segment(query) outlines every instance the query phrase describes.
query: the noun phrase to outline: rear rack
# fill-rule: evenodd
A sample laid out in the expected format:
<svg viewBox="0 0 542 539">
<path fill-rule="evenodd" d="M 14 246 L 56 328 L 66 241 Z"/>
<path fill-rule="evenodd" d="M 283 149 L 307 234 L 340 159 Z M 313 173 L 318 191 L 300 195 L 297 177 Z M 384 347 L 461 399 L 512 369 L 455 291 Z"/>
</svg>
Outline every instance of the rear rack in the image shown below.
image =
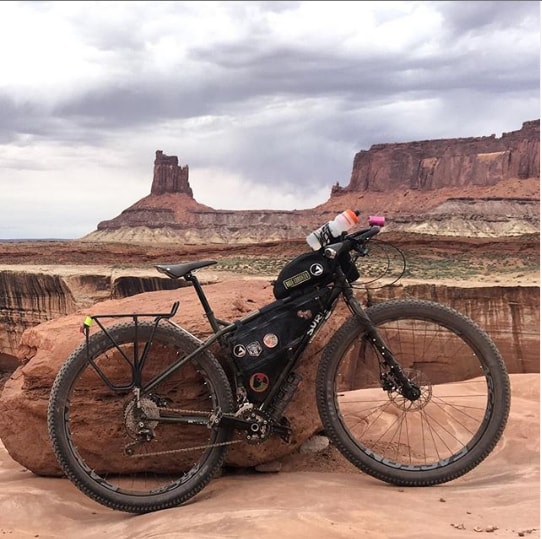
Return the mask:
<svg viewBox="0 0 542 539">
<path fill-rule="evenodd" d="M 87 316 L 82 327 L 82 331 L 85 335 L 87 360 L 107 386 L 114 391 L 122 391 L 129 390 L 141 383 L 140 377 L 144 365 L 157 328 L 161 320 L 167 320 L 173 317 L 176 313 L 180 303 L 177 301 L 173 303 L 170 313 L 142 313 L 120 314 L 103 314 L 91 316 Z M 105 374 L 90 356 L 89 342 L 90 334 L 90 327 L 95 321 L 100 329 L 106 336 L 130 367 L 132 372 L 132 382 L 128 385 L 117 385 L 112 383 Z M 130 359 L 111 335 L 104 324 L 101 320 L 107 318 L 130 318 L 134 321 L 133 358 Z M 138 326 L 140 318 L 154 318 L 154 326 L 141 354 L 139 352 Z"/>
</svg>

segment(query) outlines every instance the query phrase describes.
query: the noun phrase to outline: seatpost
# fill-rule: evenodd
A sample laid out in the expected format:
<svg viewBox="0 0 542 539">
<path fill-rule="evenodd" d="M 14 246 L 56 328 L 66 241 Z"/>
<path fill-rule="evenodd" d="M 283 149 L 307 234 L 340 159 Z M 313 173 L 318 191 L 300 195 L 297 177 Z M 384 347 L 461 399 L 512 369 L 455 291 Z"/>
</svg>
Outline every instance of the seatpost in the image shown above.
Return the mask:
<svg viewBox="0 0 542 539">
<path fill-rule="evenodd" d="M 198 297 L 203 307 L 206 316 L 212 328 L 215 333 L 219 331 L 219 325 L 216 319 L 208 301 L 206 297 L 202 287 L 196 275 L 190 272 L 184 276 L 185 280 L 191 282 L 194 287 Z"/>
</svg>

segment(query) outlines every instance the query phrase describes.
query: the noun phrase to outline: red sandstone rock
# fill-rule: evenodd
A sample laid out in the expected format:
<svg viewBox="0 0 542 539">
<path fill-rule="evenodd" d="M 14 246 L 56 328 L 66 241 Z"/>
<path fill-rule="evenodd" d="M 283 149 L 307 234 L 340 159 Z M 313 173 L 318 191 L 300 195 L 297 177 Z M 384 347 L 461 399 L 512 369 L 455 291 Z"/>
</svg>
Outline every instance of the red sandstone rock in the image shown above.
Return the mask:
<svg viewBox="0 0 542 539">
<path fill-rule="evenodd" d="M 178 166 L 178 158 L 175 156 L 167 156 L 161 151 L 157 149 L 154 165 L 154 171 L 153 182 L 151 188 L 151 194 L 156 195 L 160 195 L 166 193 L 184 193 L 193 198 L 193 194 L 188 181 L 189 173 L 188 165 L 181 167 Z"/>
<path fill-rule="evenodd" d="M 343 189 L 336 186 L 333 192 L 338 195 L 349 192 L 370 191 L 384 192 L 400 188 L 420 190 L 424 191 L 452 187 L 489 186 L 510 178 L 526 179 L 540 176 L 540 120 L 523 123 L 522 129 L 508 133 L 504 133 L 500 139 L 494 136 L 435 140 L 389 144 L 375 144 L 368 151 L 362 150 L 355 156 L 351 178 L 349 185 Z"/>
<path fill-rule="evenodd" d="M 91 309 L 47 322 L 26 331 L 23 335 L 17 356 L 24 363 L 6 383 L 0 398 L 0 433 L 3 444 L 12 458 L 35 473 L 42 475 L 59 475 L 59 470 L 48 439 L 46 424 L 46 413 L 50 388 L 62 363 L 82 340 L 79 328 L 85 315 L 117 312 L 168 312 L 174 300 L 180 299 L 181 306 L 174 320 L 196 335 L 202 337 L 210 334 L 207 321 L 192 289 L 185 288 L 177 291 L 158 291 L 119 300 L 106 301 L 96 305 Z M 289 445 L 276 437 L 259 446 L 243 444 L 232 446 L 225 463 L 235 466 L 252 466 L 277 459 L 291 453 L 321 428 L 316 406 L 314 388 L 317 365 L 322 347 L 341 321 L 341 317 L 337 316 L 322 329 L 306 351 L 298 372 L 303 376 L 303 381 L 285 413 L 291 423 L 294 434 Z M 215 314 L 220 318 L 232 321 L 273 300 L 271 287 L 260 281 L 252 282 L 252 286 L 247 286 L 247 280 L 215 284 L 209 287 L 208 295 Z M 94 410 L 88 408 L 88 424 L 95 426 L 98 441 L 101 428 L 100 417 L 93 417 Z"/>
<path fill-rule="evenodd" d="M 500 236 L 536 232 L 539 226 L 539 207 L 540 145 L 539 120 L 524 123 L 521 130 L 503 134 L 500 139 L 494 136 L 420 141 L 392 144 L 377 144 L 356 154 L 349 186 L 342 187 L 337 183 L 331 190 L 331 197 L 327 202 L 313 209 L 292 211 L 262 210 L 240 211 L 216 210 L 197 202 L 193 197 L 188 178 L 188 166 L 179 167 L 177 156 L 168 156 L 157 150 L 151 193 L 128 208 L 115 218 L 98 223 L 97 230 L 84 237 L 85 241 L 127 242 L 134 241 L 149 243 L 181 241 L 189 244 L 222 243 L 250 243 L 304 238 L 309 232 L 348 207 L 360 210 L 364 216 L 382 214 L 394 219 L 397 229 L 448 235 Z M 512 215 L 503 207 L 487 204 L 478 206 L 469 226 L 464 226 L 464 220 L 454 218 L 443 205 L 448 199 L 481 198 L 503 197 L 509 200 L 508 207 L 513 206 Z M 429 229 L 408 226 L 412 222 L 429 222 Z M 505 222 L 494 226 L 495 219 Z"/>
</svg>

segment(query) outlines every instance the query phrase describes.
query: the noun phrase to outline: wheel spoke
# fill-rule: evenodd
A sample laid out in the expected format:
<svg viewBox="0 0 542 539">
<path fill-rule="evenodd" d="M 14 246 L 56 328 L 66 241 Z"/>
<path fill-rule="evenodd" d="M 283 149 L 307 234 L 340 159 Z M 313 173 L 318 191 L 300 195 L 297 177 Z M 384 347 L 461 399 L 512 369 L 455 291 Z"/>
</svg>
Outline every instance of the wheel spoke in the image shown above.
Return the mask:
<svg viewBox="0 0 542 539">
<path fill-rule="evenodd" d="M 228 430 L 212 424 L 211 417 L 221 410 L 228 412 L 232 409 L 231 395 L 225 374 L 215 359 L 204 354 L 184 363 L 167 377 L 154 385 L 148 394 L 142 391 L 132 382 L 140 378 L 142 388 L 171 365 L 191 352 L 198 344 L 174 326 L 153 330 L 153 324 L 140 322 L 138 326 L 138 349 L 143 350 L 150 334 L 154 337 L 148 347 L 144 369 L 138 374 L 136 360 L 125 360 L 133 357 L 134 327 L 124 323 L 109 332 L 115 335 L 115 344 L 98 336 L 88 346 L 92 362 L 87 362 L 87 350 L 83 349 L 70 358 L 58 376 L 52 391 L 49 412 L 49 429 L 56 455 L 66 474 L 81 490 L 104 505 L 131 512 L 142 512 L 175 505 L 192 496 L 206 484 L 222 462 L 230 436 Z"/>
<path fill-rule="evenodd" d="M 403 384 L 378 350 L 366 340 L 360 325 L 353 319 L 337 332 L 324 354 L 318 378 L 319 390 L 319 408 L 326 429 L 345 456 L 363 470 L 389 482 L 400 484 L 433 484 L 449 480 L 465 473 L 487 456 L 501 436 L 508 416 L 510 395 L 509 380 L 501 357 L 490 338 L 470 321 L 455 311 L 434 303 L 414 300 L 384 302 L 368 309 L 379 335 L 401 367 L 403 373 L 421 393 L 403 396 Z M 480 448 L 475 458 L 472 452 L 476 447 Z"/>
</svg>

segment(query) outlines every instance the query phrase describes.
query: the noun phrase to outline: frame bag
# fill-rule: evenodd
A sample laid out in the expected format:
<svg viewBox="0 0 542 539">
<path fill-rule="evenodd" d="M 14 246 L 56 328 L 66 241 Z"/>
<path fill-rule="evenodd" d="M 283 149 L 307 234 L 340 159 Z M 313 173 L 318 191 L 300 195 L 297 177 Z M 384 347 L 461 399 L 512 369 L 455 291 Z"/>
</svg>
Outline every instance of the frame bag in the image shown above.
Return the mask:
<svg viewBox="0 0 542 539">
<path fill-rule="evenodd" d="M 320 318 L 325 315 L 325 303 L 330 290 L 326 288 L 297 297 L 275 301 L 237 322 L 238 327 L 232 333 L 229 340 L 231 354 L 242 375 L 243 382 L 251 401 L 260 402 L 264 400 L 276 379 L 304 337 L 311 328 L 315 329 Z"/>
</svg>

